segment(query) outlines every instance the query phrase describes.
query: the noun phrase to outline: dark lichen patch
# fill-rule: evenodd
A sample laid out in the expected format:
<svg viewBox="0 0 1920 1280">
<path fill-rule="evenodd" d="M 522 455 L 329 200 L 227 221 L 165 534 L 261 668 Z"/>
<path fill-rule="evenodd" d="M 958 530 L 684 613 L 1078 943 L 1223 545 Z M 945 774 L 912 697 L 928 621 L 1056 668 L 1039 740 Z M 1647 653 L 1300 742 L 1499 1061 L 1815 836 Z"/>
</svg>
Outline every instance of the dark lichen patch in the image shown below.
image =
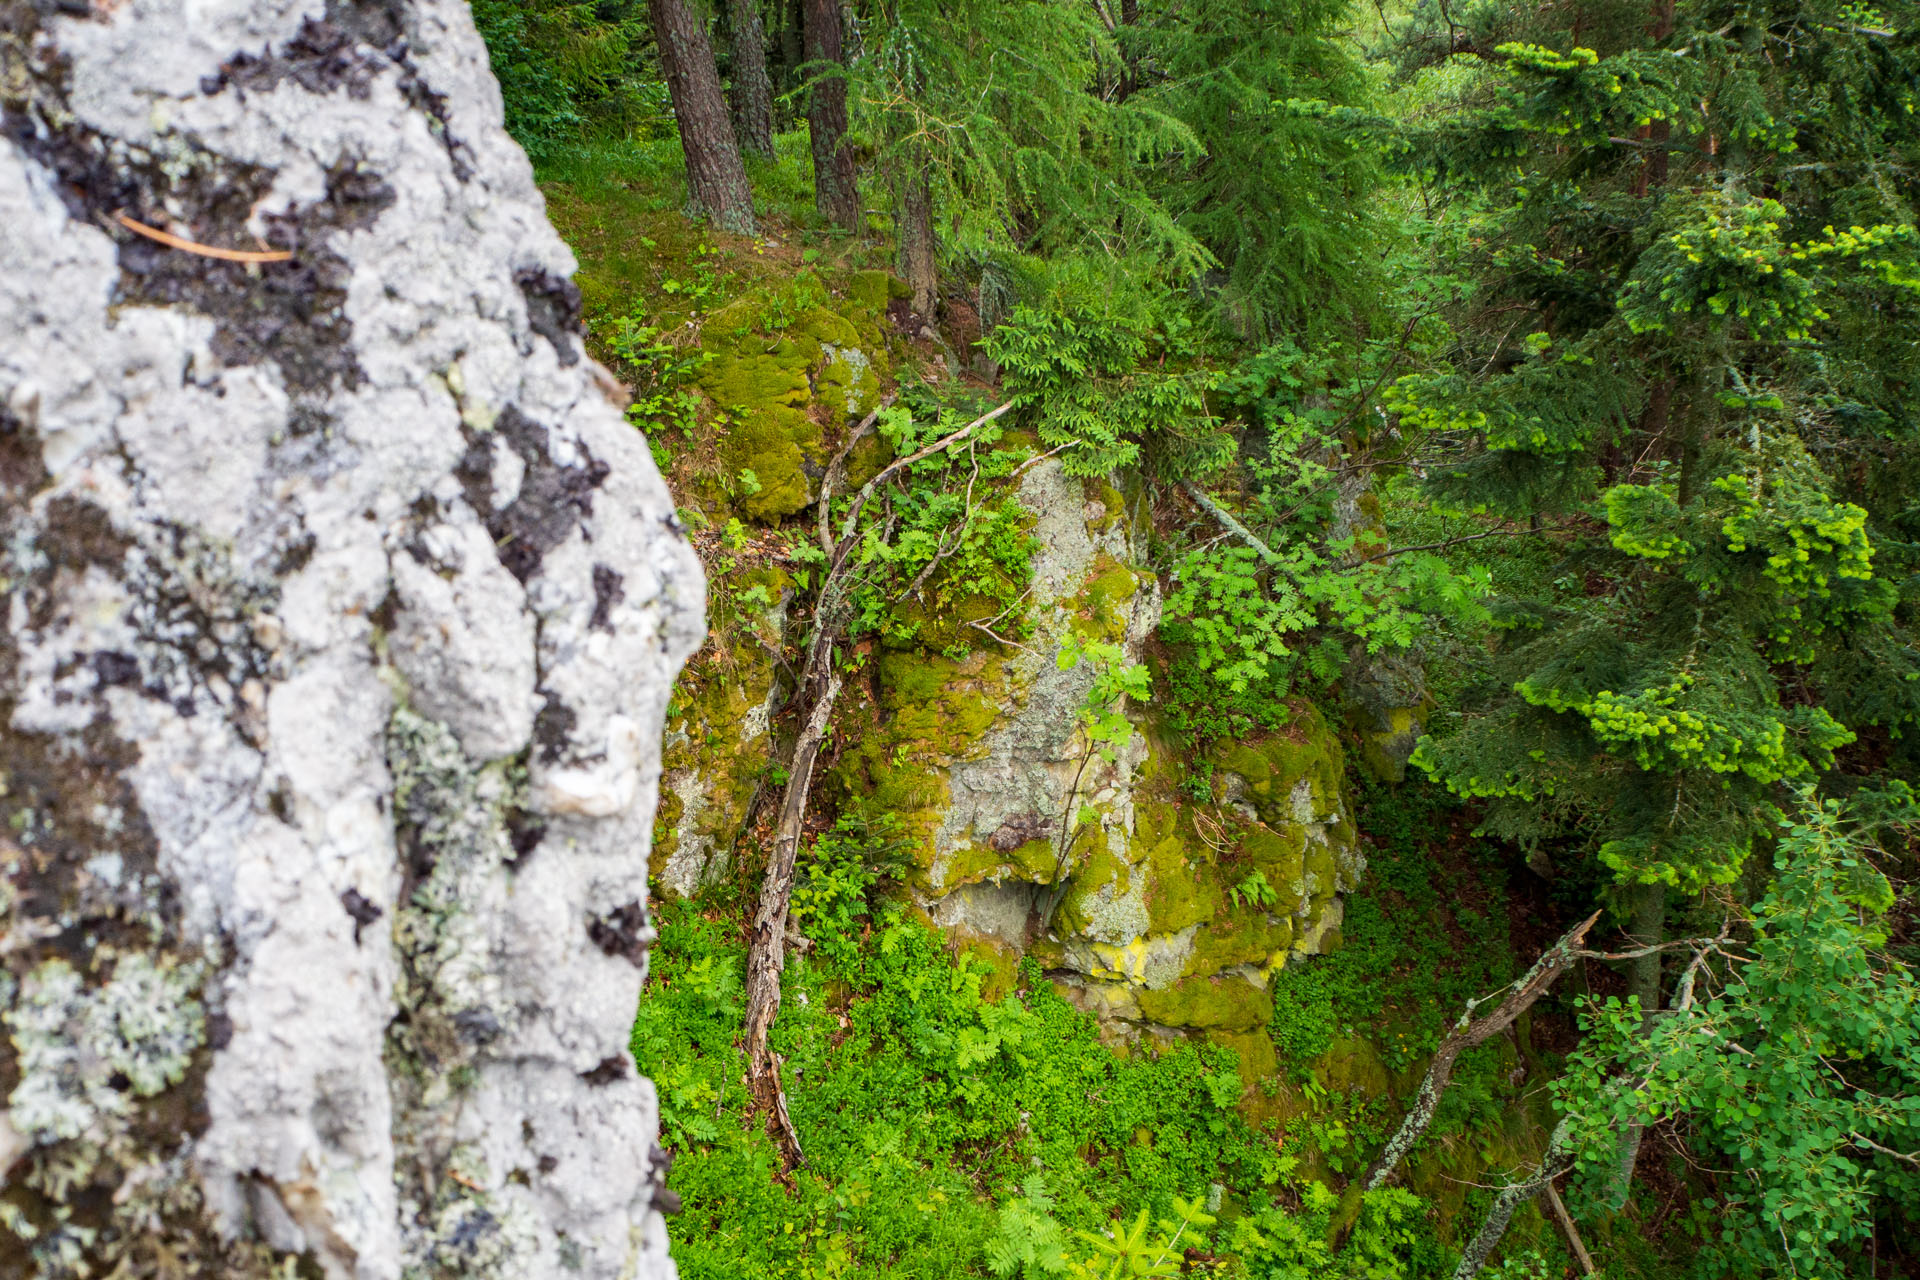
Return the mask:
<svg viewBox="0 0 1920 1280">
<path fill-rule="evenodd" d="M 212 96 L 231 88 L 244 99 L 245 92 L 271 92 L 289 78 L 311 93 L 322 95 L 344 91 L 357 100 L 367 100 L 376 77 L 389 66 L 397 69 L 396 89 L 412 109 L 425 117 L 430 131 L 447 152 L 456 179 L 465 183 L 472 175 L 469 149 L 450 132 L 446 97 L 431 90 L 411 57 L 403 7 L 380 0 L 330 0 L 324 19 L 307 19 L 299 33 L 276 52 L 237 53 L 200 84 L 203 93 Z"/>
<path fill-rule="evenodd" d="M 582 299 L 580 289 L 573 281 L 538 268 L 523 268 L 515 273 L 514 280 L 525 300 L 531 329 L 552 344 L 562 366 L 571 366 L 579 361 L 578 338 L 585 333 L 581 317 Z"/>
<path fill-rule="evenodd" d="M 591 920 L 588 927 L 589 938 L 607 955 L 626 959 L 635 966 L 644 968 L 648 948 L 657 937 L 643 902 L 635 900 Z"/>
<path fill-rule="evenodd" d="M 169 137 L 152 151 L 82 127 L 67 107 L 64 76 L 48 71 L 9 98 L 0 114 L 0 130 L 31 159 L 50 172 L 69 213 L 78 221 L 110 228 L 118 239 L 120 272 L 115 304 L 189 307 L 216 320 L 212 351 L 226 367 L 274 363 L 295 394 L 323 392 L 336 384 L 352 388 L 361 378 L 343 308 L 349 271 L 346 261 L 325 246 L 332 232 L 366 227 L 395 199 L 385 182 L 343 158 L 328 175 L 325 196 L 311 204 L 264 217 L 268 245 L 293 252 L 291 260 L 264 264 L 226 262 L 173 249 L 118 228 L 117 215 L 180 233 L 195 241 L 246 248 L 256 243 L 248 227 L 254 211 L 271 189 L 275 171 L 219 154 L 185 138 Z"/>
<path fill-rule="evenodd" d="M 580 1073 L 580 1078 L 593 1086 L 604 1086 L 628 1078 L 631 1073 L 628 1059 L 623 1056 L 609 1056 L 587 1072 Z"/>
<path fill-rule="evenodd" d="M 572 736 L 578 720 L 576 712 L 551 691 L 542 691 L 544 699 L 541 709 L 536 713 L 533 734 L 542 762 L 551 763 L 558 760 L 570 749 Z"/>
<path fill-rule="evenodd" d="M 486 433 L 470 433 L 467 450 L 456 469 L 468 501 L 493 536 L 501 563 L 523 584 L 534 575 L 548 552 L 561 544 L 584 519 L 592 515 L 592 495 L 610 473 L 610 466 L 580 449 L 585 465 L 556 465 L 549 452 L 547 428 L 529 419 L 515 406 L 507 406 L 495 420 L 494 431 L 524 462 L 523 478 L 513 503 L 494 511 L 491 476 L 493 449 Z"/>
<path fill-rule="evenodd" d="M 313 94 L 327 94 L 344 89 L 355 101 L 369 98 L 372 83 L 387 62 L 373 50 L 362 46 L 349 32 L 331 22 L 308 19 L 294 38 L 282 45 L 278 53 L 237 54 L 222 65 L 218 73 L 201 81 L 201 92 L 212 97 L 232 87 L 243 102 L 248 92 L 269 93 L 289 79 Z"/>
<path fill-rule="evenodd" d="M 595 602 L 589 625 L 594 628 L 612 632 L 611 616 L 612 609 L 624 601 L 625 596 L 623 575 L 607 565 L 596 563 L 592 569 L 592 579 L 595 596 Z"/>
<path fill-rule="evenodd" d="M 343 161 L 329 173 L 324 198 L 288 213 L 265 215 L 267 243 L 294 253 L 292 260 L 256 267 L 201 258 L 130 236 L 120 249 L 122 275 L 117 299 L 122 303 L 193 307 L 216 320 L 212 352 L 227 368 L 270 363 L 278 366 L 291 393 L 317 395 L 337 385 L 351 390 L 364 380 L 352 344 L 351 324 L 344 311 L 351 266 L 326 244 L 333 232 L 364 229 L 395 201 L 394 191 L 382 178 Z M 244 220 L 228 234 L 244 244 Z"/>
<path fill-rule="evenodd" d="M 341 893 L 340 898 L 343 909 L 354 922 L 354 939 L 357 946 L 361 941 L 363 928 L 376 922 L 384 913 L 381 907 L 367 898 L 356 888 L 351 887 Z"/>
<path fill-rule="evenodd" d="M 0 406 L 0 513 L 18 512 L 32 495 L 49 482 L 37 433 L 4 406 Z M 7 515 L 0 514 L 0 529 L 12 523 Z"/>
</svg>

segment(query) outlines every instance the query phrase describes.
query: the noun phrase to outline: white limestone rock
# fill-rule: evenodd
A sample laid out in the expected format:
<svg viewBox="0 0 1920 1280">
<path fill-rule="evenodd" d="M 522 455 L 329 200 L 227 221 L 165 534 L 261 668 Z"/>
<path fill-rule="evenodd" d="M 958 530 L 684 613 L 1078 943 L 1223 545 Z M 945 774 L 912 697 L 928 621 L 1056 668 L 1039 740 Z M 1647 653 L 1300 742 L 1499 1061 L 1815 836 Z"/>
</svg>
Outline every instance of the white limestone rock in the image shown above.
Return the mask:
<svg viewBox="0 0 1920 1280">
<path fill-rule="evenodd" d="M 662 719 L 672 679 L 702 634 L 703 581 L 645 445 L 599 389 L 579 345 L 572 257 L 548 225 L 527 161 L 502 130 L 500 97 L 465 5 L 454 0 L 154 0 L 76 5 L 0 3 L 0 826 L 0 1079 L 17 1079 L 0 1114 L 10 1213 L 0 1226 L 0 1274 L 148 1272 L 157 1256 L 198 1276 L 278 1276 L 295 1256 L 328 1277 L 671 1277 L 656 1188 L 656 1101 L 625 1048 L 650 932 L 643 908 Z M 291 261 L 244 265 L 161 246 L 127 231 L 120 215 L 205 245 L 292 250 Z"/>
</svg>

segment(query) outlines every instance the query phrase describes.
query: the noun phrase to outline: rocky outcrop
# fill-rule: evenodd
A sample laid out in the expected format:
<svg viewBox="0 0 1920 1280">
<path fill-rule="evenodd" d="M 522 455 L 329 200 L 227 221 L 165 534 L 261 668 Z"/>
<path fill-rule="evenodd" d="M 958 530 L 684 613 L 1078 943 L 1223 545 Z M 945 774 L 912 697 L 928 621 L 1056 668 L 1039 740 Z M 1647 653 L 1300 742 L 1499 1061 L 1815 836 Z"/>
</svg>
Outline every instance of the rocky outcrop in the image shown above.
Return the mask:
<svg viewBox="0 0 1920 1280">
<path fill-rule="evenodd" d="M 1097 676 L 1094 662 L 1060 662 L 1069 644 L 1115 646 L 1126 662 L 1143 662 L 1161 615 L 1161 585 L 1145 566 L 1148 513 L 1144 495 L 1069 476 L 1056 458 L 1026 469 L 1014 494 L 1030 520 L 1033 571 L 1019 644 L 972 647 L 950 623 L 925 626 L 912 644 L 872 643 L 841 701 L 837 749 L 824 786 L 844 803 L 899 818 L 912 850 L 907 887 L 930 921 L 1009 977 L 1020 956 L 1035 957 L 1070 998 L 1097 1015 L 1114 1038 L 1205 1036 L 1238 1050 L 1249 1080 L 1271 1070 L 1269 977 L 1293 958 L 1338 946 L 1343 892 L 1356 887 L 1364 865 L 1345 793 L 1347 765 L 1337 732 L 1304 700 L 1285 729 L 1246 742 L 1216 742 L 1205 760 L 1188 760 L 1154 708 L 1131 708 L 1135 732 L 1110 760 L 1089 750 L 1080 713 Z M 775 713 L 786 688 L 775 654 L 786 574 L 764 565 L 749 572 L 726 609 L 733 642 L 701 660 L 727 666 L 693 680 L 669 729 L 672 790 L 657 838 L 672 850 L 660 886 L 685 897 L 724 874 L 730 848 L 749 831 L 754 801 L 777 754 Z M 1090 811 L 1063 851 L 1062 828 Z"/>
<path fill-rule="evenodd" d="M 547 226 L 527 162 L 501 130 L 501 104 L 464 4 L 439 0 L 242 0 L 80 5 L 0 1 L 0 796 L 0 1094 L 0 1275 L 668 1276 L 652 1086 L 636 1076 L 625 1044 L 650 938 L 644 896 L 663 713 L 675 673 L 700 636 L 703 582 L 650 457 L 581 350 L 571 256 Z"/>
</svg>

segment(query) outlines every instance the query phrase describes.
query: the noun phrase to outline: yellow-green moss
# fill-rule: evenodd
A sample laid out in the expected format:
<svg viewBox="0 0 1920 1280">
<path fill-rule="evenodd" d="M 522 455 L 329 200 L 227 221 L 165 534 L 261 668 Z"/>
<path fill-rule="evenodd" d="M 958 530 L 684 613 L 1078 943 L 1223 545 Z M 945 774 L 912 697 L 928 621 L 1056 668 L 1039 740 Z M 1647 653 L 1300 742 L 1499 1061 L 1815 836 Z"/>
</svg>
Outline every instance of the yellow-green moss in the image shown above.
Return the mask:
<svg viewBox="0 0 1920 1280">
<path fill-rule="evenodd" d="M 1104 532 L 1111 528 L 1124 514 L 1126 507 L 1126 499 L 1118 489 L 1104 479 L 1084 481 L 1084 485 L 1089 501 L 1099 503 L 1103 509 L 1101 514 L 1088 520 L 1089 529 L 1096 532 Z"/>
<path fill-rule="evenodd" d="M 1242 979 L 1213 977 L 1189 977 L 1161 990 L 1144 989 L 1137 994 L 1143 1015 L 1151 1021 L 1170 1026 L 1215 1030 L 1249 1031 L 1265 1027 L 1272 1017 L 1272 1002 L 1267 992 Z"/>
<path fill-rule="evenodd" d="M 1314 818 L 1333 810 L 1344 780 L 1344 756 L 1337 736 L 1311 703 L 1296 706 L 1293 723 L 1283 732 L 1252 740 L 1217 740 L 1209 758 L 1218 773 L 1236 774 L 1246 782 L 1246 800 L 1252 804 L 1262 821 L 1275 828 L 1293 825 L 1301 818 L 1294 812 L 1293 793 L 1301 780 L 1307 781 Z"/>
<path fill-rule="evenodd" d="M 698 387 L 727 421 L 720 456 L 736 509 L 750 518 L 772 522 L 802 509 L 813 500 L 813 480 L 825 460 L 824 430 L 819 420 L 862 416 L 878 402 L 890 366 L 874 309 L 852 297 L 830 306 L 825 287 L 809 273 L 782 290 L 752 292 L 711 313 L 702 328 L 702 342 L 712 359 L 700 372 Z M 753 472 L 753 484 L 740 481 L 744 471 Z"/>
<path fill-rule="evenodd" d="M 1283 963 L 1293 940 L 1292 920 L 1284 916 L 1272 917 L 1260 911 L 1244 911 L 1217 917 L 1196 930 L 1193 948 L 1186 967 L 1188 976 L 1207 976 L 1238 965 L 1255 965 L 1266 969 Z"/>
<path fill-rule="evenodd" d="M 1191 822 L 1179 804 L 1136 796 L 1135 827 L 1130 850 L 1149 867 L 1150 880 L 1146 899 L 1153 933 L 1172 933 L 1220 916 L 1226 898 L 1212 865 L 1196 851 L 1197 839 L 1192 839 Z"/>
<path fill-rule="evenodd" d="M 1004 665 L 976 653 L 963 662 L 916 653 L 883 651 L 874 657 L 879 699 L 870 711 L 874 722 L 860 726 L 844 722 L 845 745 L 830 777 L 843 793 L 864 809 L 897 814 L 916 843 L 917 888 L 944 892 L 950 885 L 932 883 L 928 876 L 935 864 L 934 836 L 951 798 L 943 770 L 957 760 L 970 757 L 998 713 L 997 699 L 1005 685 Z"/>
<path fill-rule="evenodd" d="M 1278 1070 L 1278 1057 L 1270 1037 L 1264 1030 L 1238 1031 L 1217 1029 L 1206 1032 L 1206 1040 L 1233 1051 L 1238 1057 L 1239 1073 L 1243 1086 L 1251 1091 L 1261 1080 L 1274 1076 Z"/>
<path fill-rule="evenodd" d="M 1090 578 L 1071 603 L 1072 626 L 1081 639 L 1118 642 L 1124 638 L 1130 619 L 1128 605 L 1139 589 L 1139 579 L 1133 572 L 1105 552 L 1096 557 Z"/>
</svg>

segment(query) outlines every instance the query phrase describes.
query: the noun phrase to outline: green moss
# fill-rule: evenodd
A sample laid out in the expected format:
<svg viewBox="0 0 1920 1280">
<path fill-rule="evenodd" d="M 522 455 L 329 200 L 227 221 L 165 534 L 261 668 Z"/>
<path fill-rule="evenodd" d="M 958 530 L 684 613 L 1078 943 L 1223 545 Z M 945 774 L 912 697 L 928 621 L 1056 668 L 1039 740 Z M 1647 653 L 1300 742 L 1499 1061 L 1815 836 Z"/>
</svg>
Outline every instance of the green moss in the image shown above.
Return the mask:
<svg viewBox="0 0 1920 1280">
<path fill-rule="evenodd" d="M 866 270 L 853 273 L 848 282 L 848 294 L 858 305 L 877 311 L 885 308 L 889 299 L 889 273 L 882 270 Z"/>
<path fill-rule="evenodd" d="M 1195 934 L 1193 950 L 1185 970 L 1188 976 L 1208 976 L 1238 965 L 1270 966 L 1283 964 L 1293 939 L 1292 921 L 1285 916 L 1271 917 L 1264 912 L 1246 911 L 1218 917 L 1202 925 Z"/>
<path fill-rule="evenodd" d="M 1098 502 L 1103 509 L 1102 513 L 1088 521 L 1088 528 L 1096 532 L 1105 532 L 1121 519 L 1126 509 L 1126 501 L 1120 490 L 1104 479 L 1086 481 L 1085 485 L 1089 500 Z"/>
<path fill-rule="evenodd" d="M 1073 868 L 1060 912 L 1067 931 L 1106 941 L 1117 941 L 1144 933 L 1149 925 L 1144 903 L 1134 898 L 1132 865 L 1111 843 L 1103 826 L 1095 822 L 1082 827 L 1072 852 Z"/>
<path fill-rule="evenodd" d="M 878 403 L 889 366 L 882 338 L 870 315 L 846 301 L 852 317 L 823 304 L 827 294 L 816 278 L 802 277 L 784 291 L 756 291 L 712 312 L 703 326 L 703 345 L 712 359 L 700 372 L 698 385 L 717 410 L 731 419 L 722 438 L 721 459 L 727 483 L 736 484 L 742 471 L 751 471 L 759 488 L 748 493 L 743 485 L 734 495 L 734 505 L 743 515 L 770 523 L 800 511 L 814 499 L 811 479 L 827 459 L 822 422 L 862 416 Z"/>
<path fill-rule="evenodd" d="M 1143 1014 L 1151 1021 L 1171 1026 L 1215 1030 L 1252 1031 L 1265 1027 L 1272 1014 L 1271 1000 L 1267 993 L 1241 978 L 1189 977 L 1161 990 L 1141 990 L 1138 997 Z"/>
<path fill-rule="evenodd" d="M 1117 642 L 1125 637 L 1131 614 L 1127 606 L 1139 589 L 1139 579 L 1132 571 L 1109 555 L 1102 553 L 1096 559 L 1089 580 L 1072 602 L 1073 628 L 1083 639 Z"/>
<path fill-rule="evenodd" d="M 1225 896 L 1214 868 L 1197 850 L 1198 841 L 1192 838 L 1190 821 L 1177 803 L 1136 797 L 1135 832 L 1129 846 L 1136 857 L 1143 853 L 1150 876 L 1147 903 L 1153 933 L 1174 933 L 1222 914 Z"/>
<path fill-rule="evenodd" d="M 1218 774 L 1236 774 L 1245 782 L 1245 799 L 1253 805 L 1261 821 L 1276 828 L 1316 819 L 1334 809 L 1343 786 L 1345 763 L 1338 738 L 1311 703 L 1297 706 L 1293 721 L 1285 731 L 1250 740 L 1217 739 L 1208 757 Z M 1297 810 L 1296 791 L 1303 780 L 1308 786 L 1304 795 L 1309 813 Z"/>
<path fill-rule="evenodd" d="M 911 652 L 882 652 L 874 658 L 878 700 L 867 704 L 872 723 L 843 727 L 845 745 L 830 777 L 853 803 L 869 811 L 898 814 L 916 845 L 917 887 L 940 893 L 952 886 L 941 876 L 936 883 L 934 837 L 951 798 L 943 769 L 975 753 L 980 739 L 999 713 L 997 700 L 1005 684 L 1005 666 L 977 653 L 963 662 Z"/>
<path fill-rule="evenodd" d="M 1237 1055 L 1240 1076 L 1243 1086 L 1251 1091 L 1260 1081 L 1278 1074 L 1278 1058 L 1271 1040 L 1264 1030 L 1240 1031 L 1217 1029 L 1206 1032 L 1206 1040 L 1232 1051 Z"/>
</svg>

